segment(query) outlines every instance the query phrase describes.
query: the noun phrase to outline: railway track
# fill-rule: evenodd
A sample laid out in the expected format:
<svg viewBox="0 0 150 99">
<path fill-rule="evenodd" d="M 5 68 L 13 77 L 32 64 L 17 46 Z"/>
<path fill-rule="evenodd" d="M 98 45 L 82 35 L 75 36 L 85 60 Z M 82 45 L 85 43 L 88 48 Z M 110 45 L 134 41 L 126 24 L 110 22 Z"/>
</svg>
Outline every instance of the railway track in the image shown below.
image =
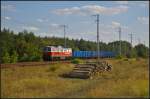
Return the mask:
<svg viewBox="0 0 150 99">
<path fill-rule="evenodd" d="M 21 67 L 26 66 L 34 66 L 47 65 L 59 63 L 71 63 L 71 61 L 50 61 L 46 62 L 24 62 L 14 63 L 0 64 L 0 67 L 3 68 L 11 67 L 18 66 L 23 66 Z"/>
</svg>

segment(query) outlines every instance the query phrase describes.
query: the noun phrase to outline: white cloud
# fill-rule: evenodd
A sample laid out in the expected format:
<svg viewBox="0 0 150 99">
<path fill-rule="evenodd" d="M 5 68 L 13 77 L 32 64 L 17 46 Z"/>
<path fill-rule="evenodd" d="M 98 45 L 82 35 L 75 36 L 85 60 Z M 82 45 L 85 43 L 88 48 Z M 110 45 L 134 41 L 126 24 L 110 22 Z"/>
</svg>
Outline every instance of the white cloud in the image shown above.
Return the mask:
<svg viewBox="0 0 150 99">
<path fill-rule="evenodd" d="M 48 20 L 46 19 L 42 19 L 40 18 L 36 20 L 39 22 L 48 22 Z"/>
<path fill-rule="evenodd" d="M 141 7 L 149 7 L 149 1 L 136 1 L 131 4 L 137 5 Z"/>
<path fill-rule="evenodd" d="M 51 27 L 60 27 L 60 25 L 55 23 L 50 24 Z"/>
<path fill-rule="evenodd" d="M 27 30 L 34 31 L 38 31 L 39 29 L 39 28 L 32 26 L 23 26 L 22 28 Z"/>
<path fill-rule="evenodd" d="M 112 24 L 112 28 L 116 28 L 122 25 L 118 22 L 114 21 L 113 20 L 111 26 Z"/>
<path fill-rule="evenodd" d="M 144 7 L 148 7 L 150 5 L 148 4 L 141 4 L 138 6 Z"/>
<path fill-rule="evenodd" d="M 149 1 L 144 1 L 146 2 L 142 5 L 145 7 L 149 7 Z"/>
<path fill-rule="evenodd" d="M 127 26 L 123 26 L 124 29 L 129 29 L 129 27 Z"/>
<path fill-rule="evenodd" d="M 145 24 L 149 24 L 149 17 L 137 17 L 137 19 L 140 23 Z"/>
<path fill-rule="evenodd" d="M 123 5 L 134 6 L 145 7 L 149 7 L 149 1 L 114 1 L 118 4 Z"/>
<path fill-rule="evenodd" d="M 46 36 L 50 35 L 48 34 L 50 33 L 43 32 L 39 32 L 38 34 L 43 37 Z"/>
<path fill-rule="evenodd" d="M 116 3 L 121 4 L 128 4 L 128 1 L 115 1 Z"/>
<path fill-rule="evenodd" d="M 82 15 L 97 14 L 112 15 L 113 15 L 121 13 L 126 12 L 128 11 L 128 7 L 126 6 L 120 5 L 122 6 L 112 7 L 107 7 L 96 5 L 87 5 L 85 6 L 77 7 L 67 8 L 61 9 L 57 9 L 53 11 L 52 12 L 59 15 L 64 15 L 77 14 Z"/>
<path fill-rule="evenodd" d="M 149 1 L 130 1 L 127 3 L 131 6 L 135 6 L 144 7 L 149 7 Z"/>
<path fill-rule="evenodd" d="M 2 4 L 1 9 L 8 11 L 16 11 L 16 9 L 14 5 L 3 5 Z"/>
<path fill-rule="evenodd" d="M 80 23 L 87 24 L 92 23 L 89 21 L 80 21 Z"/>
<path fill-rule="evenodd" d="M 43 20 L 41 19 L 37 19 L 38 22 L 43 22 Z"/>
<path fill-rule="evenodd" d="M 82 10 L 78 7 L 74 7 L 70 8 L 58 9 L 57 9 L 53 11 L 53 12 L 60 15 L 66 14 L 70 15 L 68 14 L 76 14 L 81 13 L 80 10 Z"/>
<path fill-rule="evenodd" d="M 56 34 L 55 33 L 61 35 L 62 31 L 64 30 L 62 28 L 61 30 L 61 25 L 56 23 L 51 23 L 49 26 L 49 30 L 50 30 L 52 34 Z M 60 34 L 59 34 L 59 33 L 60 33 Z"/>
<path fill-rule="evenodd" d="M 120 27 L 123 29 L 128 29 L 128 26 L 122 25 L 121 24 L 121 23 L 114 21 L 112 21 L 111 25 L 106 26 L 109 27 L 111 27 L 113 29 Z"/>
<path fill-rule="evenodd" d="M 4 19 L 9 20 L 11 20 L 11 17 L 6 16 L 5 18 L 4 16 Z"/>
</svg>

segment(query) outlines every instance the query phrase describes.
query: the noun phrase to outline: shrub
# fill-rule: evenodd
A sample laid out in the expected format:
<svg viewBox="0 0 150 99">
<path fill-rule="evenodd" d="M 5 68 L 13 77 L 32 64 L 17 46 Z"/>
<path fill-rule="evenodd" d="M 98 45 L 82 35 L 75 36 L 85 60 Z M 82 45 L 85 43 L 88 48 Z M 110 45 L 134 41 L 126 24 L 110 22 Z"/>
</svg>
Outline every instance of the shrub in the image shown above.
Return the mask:
<svg viewBox="0 0 150 99">
<path fill-rule="evenodd" d="M 84 62 L 80 59 L 76 59 L 78 58 L 74 59 L 71 61 L 71 63 L 76 64 L 82 63 Z"/>
<path fill-rule="evenodd" d="M 3 57 L 2 58 L 2 62 L 5 63 L 10 63 L 10 56 L 8 52 L 5 52 Z"/>
<path fill-rule="evenodd" d="M 114 58 L 118 59 L 122 59 L 123 57 L 124 56 L 118 55 Z"/>
<path fill-rule="evenodd" d="M 18 60 L 18 55 L 15 50 L 14 52 L 13 50 L 13 53 L 10 58 L 10 62 L 12 63 L 16 63 Z"/>
<path fill-rule="evenodd" d="M 40 61 L 41 59 L 41 57 L 37 55 L 35 56 L 31 55 L 33 56 L 29 55 L 26 54 L 20 58 L 19 61 L 23 62 L 28 61 Z"/>
<path fill-rule="evenodd" d="M 60 67 L 57 65 L 54 65 L 50 66 L 50 68 L 46 71 L 50 72 L 48 71 L 54 72 Z"/>
<path fill-rule="evenodd" d="M 136 59 L 136 61 L 140 61 L 141 60 L 138 56 Z"/>
<path fill-rule="evenodd" d="M 18 60 L 21 62 L 29 61 L 30 59 L 28 55 L 27 54 L 23 54 L 25 55 L 23 56 Z"/>
<path fill-rule="evenodd" d="M 134 49 L 133 49 L 128 53 L 127 53 L 126 57 L 129 58 L 136 58 L 137 56 L 137 55 Z"/>
<path fill-rule="evenodd" d="M 129 59 L 127 58 L 122 59 L 125 61 L 129 61 Z"/>
<path fill-rule="evenodd" d="M 56 71 L 57 67 L 53 67 L 55 66 L 51 67 L 50 66 L 50 71 L 54 71 L 52 72 Z"/>
<path fill-rule="evenodd" d="M 31 56 L 30 59 L 30 61 L 40 61 L 41 59 L 41 57 L 39 56 Z"/>
</svg>

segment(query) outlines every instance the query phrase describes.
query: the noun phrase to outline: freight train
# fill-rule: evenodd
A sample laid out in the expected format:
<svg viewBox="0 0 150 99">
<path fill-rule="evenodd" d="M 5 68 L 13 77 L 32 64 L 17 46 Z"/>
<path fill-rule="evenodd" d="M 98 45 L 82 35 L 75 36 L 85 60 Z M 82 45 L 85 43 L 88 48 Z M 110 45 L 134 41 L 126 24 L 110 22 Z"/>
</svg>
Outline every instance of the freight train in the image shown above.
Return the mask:
<svg viewBox="0 0 150 99">
<path fill-rule="evenodd" d="M 72 48 L 64 48 L 61 46 L 56 46 L 58 47 L 54 46 L 46 46 L 45 48 L 44 46 L 43 53 L 43 60 L 45 61 L 58 60 L 62 60 L 74 58 L 96 58 L 97 56 L 97 51 L 72 51 Z M 101 51 L 100 50 L 99 57 L 104 58 L 111 58 L 116 56 L 116 53 L 111 51 Z"/>
</svg>

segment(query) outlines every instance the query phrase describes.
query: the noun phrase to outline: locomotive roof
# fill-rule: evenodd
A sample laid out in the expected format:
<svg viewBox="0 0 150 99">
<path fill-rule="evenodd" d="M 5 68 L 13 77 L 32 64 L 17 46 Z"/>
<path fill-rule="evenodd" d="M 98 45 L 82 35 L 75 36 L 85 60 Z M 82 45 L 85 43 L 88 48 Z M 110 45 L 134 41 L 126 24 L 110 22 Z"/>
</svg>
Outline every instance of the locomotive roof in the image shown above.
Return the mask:
<svg viewBox="0 0 150 99">
<path fill-rule="evenodd" d="M 50 47 L 50 48 L 54 47 L 61 48 L 65 48 L 62 46 L 44 46 L 46 47 Z"/>
</svg>

